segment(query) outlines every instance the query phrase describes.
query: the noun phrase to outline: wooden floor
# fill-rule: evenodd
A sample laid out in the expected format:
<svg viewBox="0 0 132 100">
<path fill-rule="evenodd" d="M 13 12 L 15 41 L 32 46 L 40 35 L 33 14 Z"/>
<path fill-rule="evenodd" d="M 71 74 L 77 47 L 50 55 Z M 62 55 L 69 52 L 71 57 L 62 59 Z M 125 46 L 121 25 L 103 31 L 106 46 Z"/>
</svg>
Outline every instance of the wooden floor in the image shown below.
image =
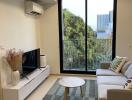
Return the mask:
<svg viewBox="0 0 132 100">
<path fill-rule="evenodd" d="M 64 75 L 50 75 L 37 89 L 30 94 L 32 95 L 28 95 L 30 96 L 25 100 L 42 100 L 44 96 L 45 96 L 48 91 L 52 86 L 58 78 L 70 76 L 81 77 L 85 79 L 96 79 L 95 76 L 83 75 L 77 75 L 79 76 L 75 75 L 66 75 L 62 74 Z"/>
</svg>

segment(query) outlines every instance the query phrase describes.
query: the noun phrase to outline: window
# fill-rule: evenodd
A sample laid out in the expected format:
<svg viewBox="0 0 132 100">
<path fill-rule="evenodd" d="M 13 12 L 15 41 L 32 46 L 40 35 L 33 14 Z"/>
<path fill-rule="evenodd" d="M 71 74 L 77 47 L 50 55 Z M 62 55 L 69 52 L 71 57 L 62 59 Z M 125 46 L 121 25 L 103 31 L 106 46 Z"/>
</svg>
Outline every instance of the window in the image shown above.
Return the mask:
<svg viewBox="0 0 132 100">
<path fill-rule="evenodd" d="M 95 73 L 95 70 L 98 68 L 101 61 L 105 61 L 112 60 L 112 59 L 115 55 L 115 36 L 116 28 L 116 0 L 62 0 L 58 1 L 59 21 L 60 41 L 60 52 L 61 72 L 82 73 L 88 72 L 91 73 Z"/>
</svg>

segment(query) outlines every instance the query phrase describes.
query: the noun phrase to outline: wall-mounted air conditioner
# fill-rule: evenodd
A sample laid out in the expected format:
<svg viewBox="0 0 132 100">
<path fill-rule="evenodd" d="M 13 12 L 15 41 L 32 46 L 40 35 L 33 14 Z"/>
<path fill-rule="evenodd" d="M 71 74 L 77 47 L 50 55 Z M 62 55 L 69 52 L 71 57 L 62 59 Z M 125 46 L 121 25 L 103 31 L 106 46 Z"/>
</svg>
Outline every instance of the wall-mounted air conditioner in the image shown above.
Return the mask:
<svg viewBox="0 0 132 100">
<path fill-rule="evenodd" d="M 39 15 L 43 14 L 43 7 L 39 4 L 32 1 L 25 1 L 25 11 L 27 14 L 34 15 Z"/>
</svg>

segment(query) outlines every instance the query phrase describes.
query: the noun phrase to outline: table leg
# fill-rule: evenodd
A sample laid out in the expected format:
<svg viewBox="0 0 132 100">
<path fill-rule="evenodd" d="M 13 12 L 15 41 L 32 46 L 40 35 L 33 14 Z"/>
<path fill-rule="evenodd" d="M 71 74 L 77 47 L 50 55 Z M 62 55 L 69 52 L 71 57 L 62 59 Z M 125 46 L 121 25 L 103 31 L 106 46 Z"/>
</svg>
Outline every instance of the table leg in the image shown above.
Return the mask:
<svg viewBox="0 0 132 100">
<path fill-rule="evenodd" d="M 65 87 L 64 99 L 65 100 L 69 100 L 67 98 L 69 91 L 69 87 Z"/>
<path fill-rule="evenodd" d="M 82 86 L 80 86 L 81 95 L 83 98 L 84 93 L 83 95 L 83 90 Z"/>
</svg>

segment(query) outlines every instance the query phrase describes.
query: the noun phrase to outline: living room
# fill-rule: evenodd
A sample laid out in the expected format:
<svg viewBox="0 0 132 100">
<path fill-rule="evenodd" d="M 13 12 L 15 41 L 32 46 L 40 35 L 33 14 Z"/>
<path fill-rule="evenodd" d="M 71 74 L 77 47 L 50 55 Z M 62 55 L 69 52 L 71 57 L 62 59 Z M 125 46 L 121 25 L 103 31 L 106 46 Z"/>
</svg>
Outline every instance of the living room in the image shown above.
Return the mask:
<svg viewBox="0 0 132 100">
<path fill-rule="evenodd" d="M 59 77 L 64 74 L 60 73 L 60 54 L 59 33 L 59 25 L 58 8 L 58 4 L 57 2 L 51 6 L 45 9 L 43 14 L 39 16 L 34 16 L 26 14 L 25 15 L 24 6 L 24 0 L 1 0 L 0 3 L 0 9 L 1 13 L 0 22 L 1 22 L 0 27 L 0 47 L 9 48 L 13 48 L 20 49 L 26 52 L 27 51 L 32 50 L 38 48 L 40 48 L 42 54 L 46 55 L 46 59 L 49 66 L 50 64 L 50 72 L 52 78 L 47 81 L 53 85 L 53 84 L 51 80 L 55 78 L 52 76 L 56 75 L 56 77 Z M 132 60 L 131 52 L 132 48 L 132 41 L 131 36 L 132 38 L 131 31 L 131 24 L 132 26 L 131 20 L 132 14 L 129 12 L 132 6 L 132 1 L 130 0 L 117 0 L 117 4 L 116 33 L 116 49 L 115 54 L 120 56 L 127 57 L 131 60 Z M 40 95 L 35 91 L 31 94 L 31 98 L 29 95 L 29 100 L 40 100 L 33 98 L 38 96 L 36 95 Z M 86 74 L 84 75 L 78 74 L 75 76 L 84 76 L 90 78 L 96 78 Z M 45 83 L 40 86 L 41 88 L 36 90 L 41 91 L 46 83 L 44 82 Z M 43 99 L 42 98 L 41 95 L 37 97 Z M 72 75 L 70 74 L 65 74 L 67 75 Z"/>
</svg>

